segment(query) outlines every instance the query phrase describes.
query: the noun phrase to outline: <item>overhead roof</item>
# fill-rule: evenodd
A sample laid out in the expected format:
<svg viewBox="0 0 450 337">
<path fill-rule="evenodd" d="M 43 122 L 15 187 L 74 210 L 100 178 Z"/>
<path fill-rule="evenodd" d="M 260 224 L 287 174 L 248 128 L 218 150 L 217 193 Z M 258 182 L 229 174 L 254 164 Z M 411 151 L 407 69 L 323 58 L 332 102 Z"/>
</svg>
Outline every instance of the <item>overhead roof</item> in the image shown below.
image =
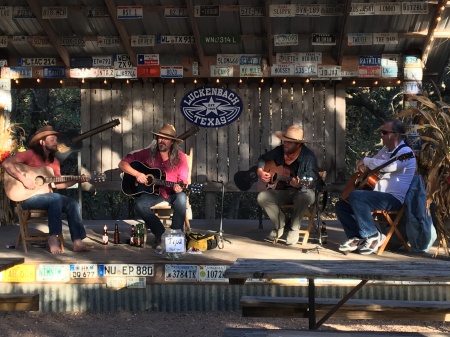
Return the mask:
<svg viewBox="0 0 450 337">
<path fill-rule="evenodd" d="M 259 63 L 265 58 L 272 67 L 281 53 L 321 53 L 323 65 L 341 65 L 346 75 L 353 77 L 365 77 L 356 75 L 361 56 L 380 56 L 384 54 L 414 55 L 421 57 L 424 63 L 424 78 L 438 80 L 449 60 L 450 46 L 449 8 L 444 0 L 429 1 L 308 0 L 304 1 L 213 0 L 138 0 L 134 1 L 126 0 L 2 0 L 0 6 L 0 59 L 6 59 L 9 67 L 19 66 L 21 58 L 57 58 L 56 65 L 70 67 L 82 57 L 111 56 L 118 54 L 129 54 L 132 63 L 136 66 L 138 54 L 159 54 L 159 65 L 183 65 L 185 77 L 213 77 L 210 66 L 217 65 L 217 54 L 247 54 L 260 56 Z M 154 38 L 154 46 L 134 46 L 146 40 L 151 43 Z M 217 37 L 214 43 L 206 43 L 205 37 Z M 241 77 L 239 65 L 231 77 Z M 42 76 L 38 67 L 33 72 L 33 77 Z M 199 74 L 195 75 L 195 62 L 199 62 Z M 298 37 L 298 43 L 287 45 L 294 39 Z M 172 42 L 173 36 L 178 37 L 173 44 L 159 42 Z M 385 39 L 384 43 L 375 42 L 381 37 Z M 111 44 L 113 37 L 117 38 L 117 44 Z M 44 44 L 48 37 L 50 44 Z"/>
</svg>

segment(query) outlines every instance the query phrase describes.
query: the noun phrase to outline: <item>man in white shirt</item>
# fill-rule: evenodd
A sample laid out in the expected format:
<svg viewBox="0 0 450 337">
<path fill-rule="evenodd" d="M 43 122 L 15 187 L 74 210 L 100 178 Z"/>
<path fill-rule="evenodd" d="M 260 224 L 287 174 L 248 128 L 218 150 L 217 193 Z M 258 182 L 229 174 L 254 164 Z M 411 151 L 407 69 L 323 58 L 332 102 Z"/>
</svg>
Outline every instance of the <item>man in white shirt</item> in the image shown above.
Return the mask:
<svg viewBox="0 0 450 337">
<path fill-rule="evenodd" d="M 375 183 L 373 190 L 358 189 L 351 192 L 345 200 L 341 199 L 336 204 L 336 214 L 343 227 L 348 240 L 339 247 L 339 251 L 348 252 L 357 250 L 364 255 L 375 253 L 385 240 L 385 235 L 379 232 L 372 217 L 372 210 L 397 210 L 401 208 L 415 172 L 416 168 L 416 162 L 411 148 L 404 143 L 405 128 L 401 120 L 391 120 L 384 123 L 380 128 L 380 132 L 384 146 L 373 158 L 366 157 L 358 161 L 356 165 L 357 171 L 366 174 L 370 171 L 379 168 L 395 157 L 401 156 L 407 158 L 403 160 L 396 160 L 381 169 L 379 177 L 373 173 L 374 180 L 380 179 Z"/>
</svg>

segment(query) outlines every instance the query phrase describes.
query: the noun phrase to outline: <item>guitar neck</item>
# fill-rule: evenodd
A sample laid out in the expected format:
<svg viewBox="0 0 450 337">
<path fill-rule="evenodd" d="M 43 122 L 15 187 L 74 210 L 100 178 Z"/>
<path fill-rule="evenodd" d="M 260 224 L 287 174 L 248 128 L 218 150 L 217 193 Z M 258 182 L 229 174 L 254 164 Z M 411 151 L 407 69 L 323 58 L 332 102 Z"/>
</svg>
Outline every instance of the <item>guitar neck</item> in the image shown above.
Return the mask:
<svg viewBox="0 0 450 337">
<path fill-rule="evenodd" d="M 67 175 L 69 176 L 51 177 L 45 177 L 45 183 L 60 183 L 72 181 L 80 181 L 82 177 L 83 176 L 79 176 Z"/>
<path fill-rule="evenodd" d="M 183 189 L 187 187 L 187 185 L 183 183 L 173 182 L 160 179 L 153 179 L 153 183 L 156 185 L 161 185 L 173 187 L 176 184 L 180 185 Z"/>
<path fill-rule="evenodd" d="M 392 158 L 383 164 L 367 172 L 365 177 L 364 180 L 367 180 L 368 178 L 369 177 L 375 173 L 381 170 L 392 163 L 396 161 L 399 157 L 400 156 L 397 156 Z"/>
</svg>

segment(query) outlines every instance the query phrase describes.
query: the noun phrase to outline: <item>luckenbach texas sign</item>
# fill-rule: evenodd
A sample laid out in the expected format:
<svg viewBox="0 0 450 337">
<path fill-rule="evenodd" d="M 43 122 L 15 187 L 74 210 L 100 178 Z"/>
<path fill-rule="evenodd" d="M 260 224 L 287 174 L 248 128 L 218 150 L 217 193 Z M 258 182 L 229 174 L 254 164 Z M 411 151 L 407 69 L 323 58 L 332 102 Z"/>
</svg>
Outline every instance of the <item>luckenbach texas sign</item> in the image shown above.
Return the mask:
<svg viewBox="0 0 450 337">
<path fill-rule="evenodd" d="M 236 93 L 229 89 L 218 87 L 201 87 L 191 91 L 184 96 L 180 104 L 181 112 L 187 120 L 196 125 L 203 127 L 219 127 L 227 125 L 236 120 L 240 115 L 243 109 L 243 104 L 241 99 Z"/>
</svg>

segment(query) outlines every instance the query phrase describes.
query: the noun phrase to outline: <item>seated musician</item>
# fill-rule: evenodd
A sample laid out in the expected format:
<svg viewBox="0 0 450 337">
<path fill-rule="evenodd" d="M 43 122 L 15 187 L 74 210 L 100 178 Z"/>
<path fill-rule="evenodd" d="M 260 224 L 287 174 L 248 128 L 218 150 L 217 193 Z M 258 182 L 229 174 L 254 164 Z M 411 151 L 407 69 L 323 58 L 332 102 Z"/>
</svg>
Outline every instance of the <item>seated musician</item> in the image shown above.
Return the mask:
<svg viewBox="0 0 450 337">
<path fill-rule="evenodd" d="M 373 170 L 374 178 L 379 179 L 375 184 L 373 190 L 361 189 L 365 186 L 352 191 L 345 200 L 341 199 L 336 204 L 336 214 L 343 227 L 348 240 L 339 247 L 340 251 L 346 252 L 358 250 L 362 254 L 376 253 L 385 240 L 385 235 L 379 232 L 373 219 L 371 211 L 376 210 L 397 210 L 401 208 L 415 172 L 416 164 L 412 150 L 405 142 L 405 128 L 401 120 L 388 120 L 379 128 L 384 147 L 373 158 L 367 157 L 359 160 L 356 165 L 357 172 L 366 173 Z M 381 177 L 378 176 L 377 168 L 400 155 L 412 154 L 404 160 L 396 160 L 381 169 Z"/>
<path fill-rule="evenodd" d="M 166 231 L 161 221 L 150 208 L 155 205 L 163 201 L 167 201 L 173 206 L 173 214 L 171 228 L 184 230 L 184 225 L 186 210 L 187 197 L 181 186 L 177 182 L 188 183 L 188 165 L 186 155 L 179 148 L 178 144 L 184 142 L 180 139 L 176 138 L 176 131 L 173 125 L 167 124 L 161 128 L 159 132 L 151 132 L 157 137 L 152 142 L 149 147 L 129 153 L 125 158 L 121 160 L 118 166 L 124 172 L 134 177 L 139 184 L 143 184 L 147 183 L 147 174 L 151 174 L 151 172 L 141 172 L 133 167 L 133 162 L 137 161 L 143 163 L 151 169 L 159 169 L 154 171 L 165 173 L 165 181 L 176 183 L 172 186 L 156 186 L 153 191 L 153 187 L 146 192 L 137 194 L 135 201 L 135 208 L 138 215 L 144 220 L 146 227 L 150 229 L 155 237 L 155 247 L 157 253 L 162 253 L 161 240 L 161 236 Z"/>
<path fill-rule="evenodd" d="M 293 204 L 293 214 L 291 223 L 286 240 L 286 245 L 292 245 L 297 243 L 299 238 L 299 231 L 302 219 L 307 209 L 315 200 L 315 194 L 312 188 L 305 187 L 305 178 L 311 183 L 315 176 L 315 172 L 318 172 L 317 161 L 315 154 L 306 146 L 303 137 L 303 131 L 300 127 L 294 126 L 289 126 L 285 132 L 278 131 L 274 134 L 284 143 L 259 157 L 258 164 L 258 168 L 256 172 L 259 179 L 259 184 L 265 186 L 266 190 L 260 192 L 257 197 L 258 203 L 265 211 L 273 223 L 274 228 L 269 235 L 269 239 L 275 241 L 284 234 L 285 218 L 285 214 L 280 210 L 280 206 L 288 204 Z M 272 166 L 277 167 L 281 167 L 285 174 L 283 174 L 285 182 L 279 181 L 274 187 L 272 183 L 274 177 Z"/>
<path fill-rule="evenodd" d="M 61 247 L 57 236 L 62 234 L 62 213 L 66 214 L 74 251 L 79 252 L 87 251 L 91 248 L 81 241 L 87 236 L 83 225 L 79 205 L 77 201 L 69 197 L 56 193 L 44 193 L 34 195 L 22 201 L 20 206 L 25 210 L 31 210 L 35 209 L 48 211 L 48 220 L 49 232 L 48 243 L 49 249 L 52 254 L 63 253 L 63 247 Z M 29 149 L 7 158 L 2 165 L 8 174 L 22 183 L 25 189 L 34 191 L 37 187 L 34 180 L 29 178 L 18 170 L 16 166 L 18 163 L 28 165 L 32 171 L 32 168 L 50 167 L 53 171 L 53 176 L 57 177 L 61 177 L 60 167 L 60 163 L 54 154 L 58 151 L 57 137 L 61 134 L 53 130 L 52 126 L 45 126 L 35 132 L 28 144 Z M 75 181 L 69 182 L 62 182 L 54 184 L 52 188 L 63 189 L 73 185 Z M 82 176 L 80 181 L 88 181 L 90 177 Z"/>
</svg>

